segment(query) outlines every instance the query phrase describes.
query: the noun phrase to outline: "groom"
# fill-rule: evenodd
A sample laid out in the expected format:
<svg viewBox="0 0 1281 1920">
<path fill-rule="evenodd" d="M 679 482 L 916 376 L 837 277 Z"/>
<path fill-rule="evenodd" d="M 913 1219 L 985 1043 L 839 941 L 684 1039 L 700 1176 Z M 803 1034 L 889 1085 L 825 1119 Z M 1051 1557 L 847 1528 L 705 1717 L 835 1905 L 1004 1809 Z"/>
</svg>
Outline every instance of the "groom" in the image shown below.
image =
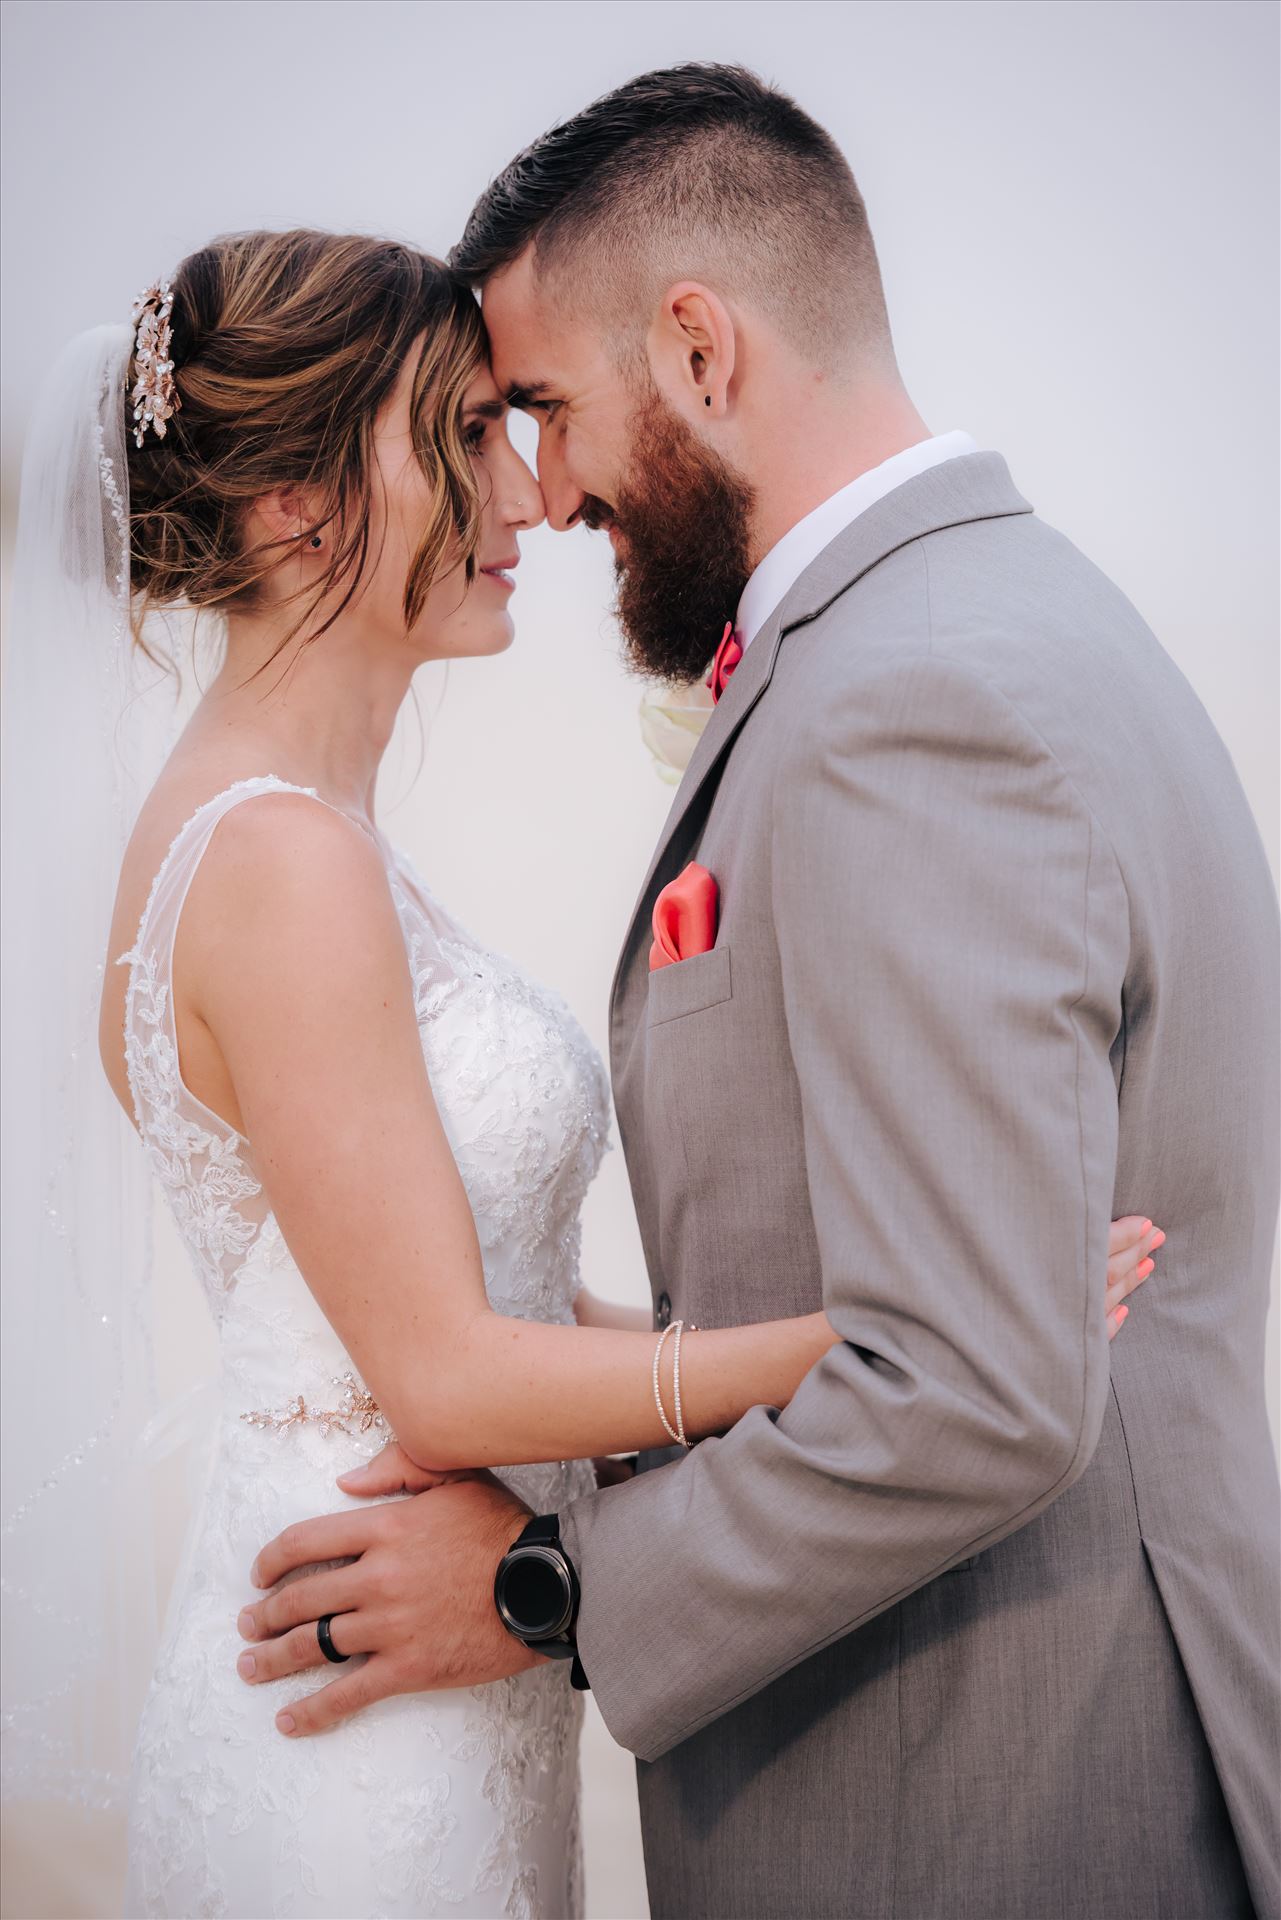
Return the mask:
<svg viewBox="0 0 1281 1920">
<path fill-rule="evenodd" d="M 582 1590 L 567 1636 L 613 1734 L 637 1754 L 651 1900 L 656 1916 L 855 1916 L 860 1920 L 1277 1916 L 1277 1487 L 1262 1398 L 1261 1353 L 1277 1181 L 1276 907 L 1259 842 L 1228 755 L 1192 692 L 1124 597 L 1019 495 L 1003 460 L 955 432 L 932 438 L 899 379 L 864 203 L 836 146 L 795 104 L 738 68 L 688 67 L 638 78 L 533 145 L 481 197 L 455 259 L 482 290 L 498 382 L 540 421 L 540 476 L 552 525 L 607 528 L 618 560 L 620 618 L 634 664 L 665 679 L 705 675 L 717 648 L 716 705 L 664 829 L 618 964 L 610 1025 L 617 1106 L 657 1315 L 722 1325 L 824 1308 L 842 1337 L 782 1413 L 757 1408 L 726 1436 L 547 1518 L 548 1562 Z M 260 1556 L 259 1578 L 349 1552 L 376 1659 L 294 1709 L 300 1735 L 387 1692 L 480 1682 L 537 1659 L 505 1630 L 492 1600 L 496 1566 L 530 1517 L 494 1483 L 472 1480 L 351 1518 L 306 1523 Z M 1160 1282 L 1110 1356 L 1096 1293 L 1110 1217 L 1142 1207 L 1169 1229 Z M 650 968 L 654 901 L 694 861 L 718 883 L 715 939 Z M 306 1577 L 254 1610 L 288 1670 L 317 1659 Z"/>
</svg>

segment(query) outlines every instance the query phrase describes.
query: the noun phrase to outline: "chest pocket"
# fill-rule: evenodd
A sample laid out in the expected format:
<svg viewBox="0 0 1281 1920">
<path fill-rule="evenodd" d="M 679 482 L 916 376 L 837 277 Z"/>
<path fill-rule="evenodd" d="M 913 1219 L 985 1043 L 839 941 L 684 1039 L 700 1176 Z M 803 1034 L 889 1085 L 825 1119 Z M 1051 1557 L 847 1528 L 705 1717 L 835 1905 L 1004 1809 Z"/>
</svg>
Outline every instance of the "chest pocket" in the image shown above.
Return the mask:
<svg viewBox="0 0 1281 1920">
<path fill-rule="evenodd" d="M 732 999 L 731 953 L 727 946 L 719 946 L 705 953 L 655 970 L 648 975 L 647 1024 L 652 1027 L 682 1018 Z"/>
</svg>

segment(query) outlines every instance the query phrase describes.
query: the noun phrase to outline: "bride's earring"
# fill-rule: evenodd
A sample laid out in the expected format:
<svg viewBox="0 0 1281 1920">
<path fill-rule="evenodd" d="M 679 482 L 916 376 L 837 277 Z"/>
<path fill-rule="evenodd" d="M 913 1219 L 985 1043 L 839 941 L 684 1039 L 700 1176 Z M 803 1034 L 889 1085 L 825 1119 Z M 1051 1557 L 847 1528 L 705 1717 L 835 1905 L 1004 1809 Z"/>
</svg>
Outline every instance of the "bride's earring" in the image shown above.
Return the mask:
<svg viewBox="0 0 1281 1920">
<path fill-rule="evenodd" d="M 310 538 L 309 545 L 313 550 L 319 550 L 323 545 L 323 540 L 321 535 L 317 533 Z"/>
</svg>

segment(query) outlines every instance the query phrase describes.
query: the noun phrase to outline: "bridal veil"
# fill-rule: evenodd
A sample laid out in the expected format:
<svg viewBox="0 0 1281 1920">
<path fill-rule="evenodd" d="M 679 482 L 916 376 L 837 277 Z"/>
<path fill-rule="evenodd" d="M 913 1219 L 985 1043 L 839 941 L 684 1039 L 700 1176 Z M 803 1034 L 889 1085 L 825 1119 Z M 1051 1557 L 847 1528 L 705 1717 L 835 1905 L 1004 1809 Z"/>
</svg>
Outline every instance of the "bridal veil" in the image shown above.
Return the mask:
<svg viewBox="0 0 1281 1920">
<path fill-rule="evenodd" d="M 156 1643 L 152 1502 L 138 1444 L 153 1407 L 150 1257 L 152 1206 L 142 1148 L 106 1084 L 97 1049 L 98 1008 L 117 874 L 138 807 L 158 772 L 175 726 L 175 679 L 135 646 L 130 627 L 125 385 L 134 334 L 123 325 L 78 336 L 52 367 L 28 431 L 3 679 L 3 1137 L 5 1164 L 0 1304 L 4 1419 L 2 1470 L 4 1797 L 109 1807 L 122 1799 L 131 1742 Z"/>
</svg>

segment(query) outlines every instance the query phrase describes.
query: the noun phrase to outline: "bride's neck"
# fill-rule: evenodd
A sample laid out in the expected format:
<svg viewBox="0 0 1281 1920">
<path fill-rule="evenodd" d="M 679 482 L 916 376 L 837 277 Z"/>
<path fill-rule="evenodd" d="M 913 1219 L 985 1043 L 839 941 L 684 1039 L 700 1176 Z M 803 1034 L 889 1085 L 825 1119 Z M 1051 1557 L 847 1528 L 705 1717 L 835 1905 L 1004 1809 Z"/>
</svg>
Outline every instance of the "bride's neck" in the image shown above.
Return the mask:
<svg viewBox="0 0 1281 1920">
<path fill-rule="evenodd" d="M 268 621 L 239 615 L 229 620 L 225 662 L 201 704 L 201 724 L 225 736 L 233 731 L 257 755 L 271 760 L 263 769 L 312 787 L 345 809 L 372 814 L 376 774 L 417 663 L 407 652 L 391 654 L 351 621 L 341 621 L 312 643 L 296 637 L 281 644 L 281 630 Z"/>
</svg>

